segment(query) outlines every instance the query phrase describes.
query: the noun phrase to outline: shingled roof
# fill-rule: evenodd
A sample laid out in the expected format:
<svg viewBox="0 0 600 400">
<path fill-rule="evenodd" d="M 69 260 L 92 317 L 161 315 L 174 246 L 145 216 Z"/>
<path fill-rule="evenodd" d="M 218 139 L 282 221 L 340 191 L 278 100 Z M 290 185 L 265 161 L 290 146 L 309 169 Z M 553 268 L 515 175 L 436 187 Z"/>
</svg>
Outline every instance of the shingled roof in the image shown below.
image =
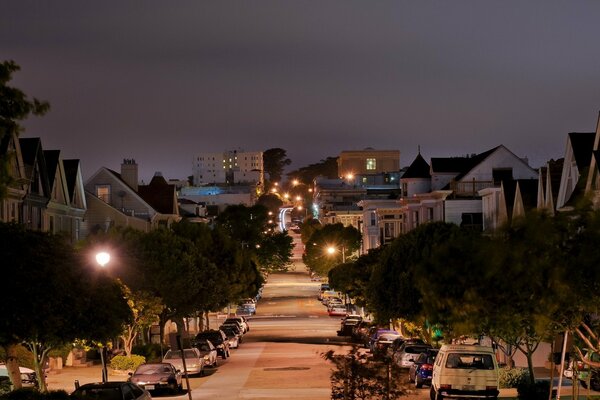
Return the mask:
<svg viewBox="0 0 600 400">
<path fill-rule="evenodd" d="M 157 211 L 163 214 L 177 214 L 176 195 L 175 197 L 176 190 L 175 185 L 168 184 L 164 177 L 161 175 L 155 175 L 148 185 L 140 185 L 138 188 L 138 193 L 142 199 L 150 205 Z"/>
<path fill-rule="evenodd" d="M 457 173 L 456 181 L 460 179 L 490 155 L 497 150 L 500 146 L 494 148 L 479 154 L 468 157 L 457 157 L 435 158 L 431 158 L 431 170 L 435 173 Z"/>
<path fill-rule="evenodd" d="M 75 195 L 75 190 L 77 179 L 77 175 L 79 168 L 79 163 L 80 163 L 79 159 L 72 159 L 68 160 L 63 160 L 63 166 L 65 171 L 65 175 L 66 181 L 69 197 L 72 201 Z"/>
</svg>

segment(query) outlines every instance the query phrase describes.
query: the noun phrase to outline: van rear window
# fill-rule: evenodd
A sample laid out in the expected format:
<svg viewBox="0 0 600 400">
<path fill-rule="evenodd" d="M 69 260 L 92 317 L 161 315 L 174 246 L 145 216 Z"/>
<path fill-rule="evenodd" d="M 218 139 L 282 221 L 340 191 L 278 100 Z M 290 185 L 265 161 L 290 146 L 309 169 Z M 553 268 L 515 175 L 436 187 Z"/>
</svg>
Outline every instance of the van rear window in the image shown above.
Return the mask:
<svg viewBox="0 0 600 400">
<path fill-rule="evenodd" d="M 449 353 L 447 359 L 446 364 L 446 368 L 455 369 L 469 369 L 492 370 L 494 369 L 494 365 L 492 355 L 488 354 L 459 353 Z"/>
</svg>

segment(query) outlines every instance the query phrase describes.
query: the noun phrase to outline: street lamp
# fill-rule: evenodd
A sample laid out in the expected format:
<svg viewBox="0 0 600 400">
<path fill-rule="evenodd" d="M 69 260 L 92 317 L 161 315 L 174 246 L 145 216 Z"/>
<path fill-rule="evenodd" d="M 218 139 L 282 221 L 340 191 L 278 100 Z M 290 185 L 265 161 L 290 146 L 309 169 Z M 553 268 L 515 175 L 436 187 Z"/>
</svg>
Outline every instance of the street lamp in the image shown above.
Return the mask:
<svg viewBox="0 0 600 400">
<path fill-rule="evenodd" d="M 95 257 L 98 264 L 100 266 L 104 268 L 110 261 L 110 254 L 104 251 L 100 251 L 102 252 L 98 252 Z"/>
<path fill-rule="evenodd" d="M 108 375 L 106 361 L 106 347 L 103 345 L 100 349 L 100 353 L 102 365 L 102 382 L 104 383 L 108 381 Z M 95 258 L 98 265 L 102 268 L 106 267 L 106 265 L 110 262 L 110 258 L 111 258 L 109 253 L 105 251 L 101 251 L 96 254 Z"/>
<path fill-rule="evenodd" d="M 328 246 L 327 249 L 328 254 L 332 255 L 338 251 L 335 246 Z M 341 246 L 342 259 L 342 263 L 345 263 L 345 246 Z"/>
</svg>

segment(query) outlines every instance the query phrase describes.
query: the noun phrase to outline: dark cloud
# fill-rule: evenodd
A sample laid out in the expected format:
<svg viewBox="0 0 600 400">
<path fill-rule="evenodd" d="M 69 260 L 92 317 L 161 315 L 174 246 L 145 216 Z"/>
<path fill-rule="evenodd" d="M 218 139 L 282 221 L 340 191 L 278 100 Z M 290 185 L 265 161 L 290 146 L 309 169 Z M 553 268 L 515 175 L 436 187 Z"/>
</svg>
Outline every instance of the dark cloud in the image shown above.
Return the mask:
<svg viewBox="0 0 600 400">
<path fill-rule="evenodd" d="M 283 146 L 298 167 L 337 154 L 342 150 L 368 147 L 400 149 L 403 166 L 411 161 L 419 144 L 427 157 L 477 153 L 502 143 L 537 166 L 548 159 L 562 157 L 567 131 L 593 131 L 600 106 L 600 55 L 598 49 L 600 3 L 593 1 L 410 1 L 258 1 L 98 2 L 50 1 L 4 1 L 0 21 L 0 59 L 15 59 L 23 68 L 14 83 L 35 96 L 49 100 L 53 109 L 46 117 L 29 120 L 26 135 L 42 137 L 47 148 L 61 148 L 67 157 L 81 157 L 87 177 L 103 164 L 116 169 L 122 158 L 137 158 L 146 180 L 158 169 L 168 177 L 183 177 L 191 174 L 191 159 L 196 152 L 243 148 L 251 151 Z"/>
</svg>

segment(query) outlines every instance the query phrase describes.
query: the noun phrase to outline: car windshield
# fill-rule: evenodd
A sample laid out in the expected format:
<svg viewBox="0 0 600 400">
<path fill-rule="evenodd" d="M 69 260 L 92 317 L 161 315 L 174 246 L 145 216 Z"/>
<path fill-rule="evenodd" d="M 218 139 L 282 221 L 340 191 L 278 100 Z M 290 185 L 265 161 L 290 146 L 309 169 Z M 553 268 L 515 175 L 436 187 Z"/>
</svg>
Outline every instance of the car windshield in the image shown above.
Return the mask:
<svg viewBox="0 0 600 400">
<path fill-rule="evenodd" d="M 210 346 L 208 344 L 204 343 L 202 345 L 201 343 L 199 347 L 201 351 L 210 351 Z"/>
<path fill-rule="evenodd" d="M 86 388 L 82 387 L 73 392 L 72 397 L 76 399 L 81 399 L 114 400 L 122 400 L 122 395 L 120 387 L 90 387 Z"/>
<path fill-rule="evenodd" d="M 181 351 L 177 350 L 178 351 L 168 351 L 165 356 L 165 359 L 181 359 Z M 185 358 L 193 358 L 197 357 L 196 353 L 192 350 L 190 349 L 186 349 L 188 350 L 184 350 Z"/>
<path fill-rule="evenodd" d="M 406 348 L 404 350 L 405 353 L 414 354 L 419 354 L 427 350 L 429 348 L 426 346 L 406 346 Z"/>
<path fill-rule="evenodd" d="M 446 368 L 463 369 L 470 369 L 493 370 L 494 366 L 492 356 L 489 354 L 465 353 L 449 353 L 446 363 Z"/>
<path fill-rule="evenodd" d="M 169 373 L 172 371 L 171 370 L 168 364 L 145 364 L 147 365 L 142 365 L 136 370 L 135 375 L 148 375 L 165 373 Z"/>
</svg>

